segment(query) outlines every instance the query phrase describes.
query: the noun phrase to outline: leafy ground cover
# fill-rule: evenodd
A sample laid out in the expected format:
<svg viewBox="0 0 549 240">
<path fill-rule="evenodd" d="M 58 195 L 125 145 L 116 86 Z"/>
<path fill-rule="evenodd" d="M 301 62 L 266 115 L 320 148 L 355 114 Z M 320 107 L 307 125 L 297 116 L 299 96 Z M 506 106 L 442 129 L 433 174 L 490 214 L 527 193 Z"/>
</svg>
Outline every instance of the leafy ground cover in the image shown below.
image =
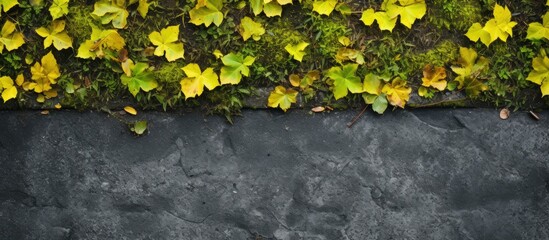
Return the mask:
<svg viewBox="0 0 549 240">
<path fill-rule="evenodd" d="M 172 109 L 192 107 L 230 116 L 239 112 L 247 98 L 256 96 L 261 88 L 269 91 L 261 100 L 264 106 L 287 110 L 299 101 L 326 109 L 372 104 L 372 110 L 380 114 L 391 108 L 405 108 L 411 96 L 419 96 L 427 101 L 454 92 L 461 92 L 471 99 L 491 105 L 519 109 L 528 109 L 548 103 L 549 87 L 549 59 L 546 54 L 549 38 L 549 2 L 537 0 L 386 0 L 380 1 L 300 0 L 96 0 L 3 0 L 0 25 L 0 92 L 5 106 L 21 106 L 37 105 L 43 108 L 110 108 L 116 102 L 125 102 L 141 109 Z"/>
</svg>

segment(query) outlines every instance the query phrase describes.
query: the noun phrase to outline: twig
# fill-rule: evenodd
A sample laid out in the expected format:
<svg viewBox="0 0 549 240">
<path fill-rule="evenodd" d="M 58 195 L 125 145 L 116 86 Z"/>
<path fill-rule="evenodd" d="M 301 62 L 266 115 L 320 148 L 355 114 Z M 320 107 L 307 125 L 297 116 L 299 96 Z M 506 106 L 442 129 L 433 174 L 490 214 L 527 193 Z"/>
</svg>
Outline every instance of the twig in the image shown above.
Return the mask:
<svg viewBox="0 0 549 240">
<path fill-rule="evenodd" d="M 347 125 L 348 128 L 351 128 L 357 121 L 365 112 L 368 106 L 369 105 L 366 105 L 359 114 L 356 115 Z"/>
</svg>

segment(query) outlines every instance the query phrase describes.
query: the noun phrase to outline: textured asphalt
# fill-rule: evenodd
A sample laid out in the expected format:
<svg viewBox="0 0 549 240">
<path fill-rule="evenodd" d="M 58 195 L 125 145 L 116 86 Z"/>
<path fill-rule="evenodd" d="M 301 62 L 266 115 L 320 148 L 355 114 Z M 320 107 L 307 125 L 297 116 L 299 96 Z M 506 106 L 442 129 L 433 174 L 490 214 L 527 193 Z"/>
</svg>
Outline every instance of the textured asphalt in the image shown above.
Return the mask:
<svg viewBox="0 0 549 240">
<path fill-rule="evenodd" d="M 230 126 L 223 118 L 195 113 L 141 113 L 129 120 L 147 119 L 150 131 L 143 137 L 135 137 L 127 127 L 105 113 L 97 112 L 52 111 L 47 116 L 35 111 L 0 111 L 0 239 L 181 239 L 185 240 L 312 239 L 324 240 L 415 239 L 498 239 L 521 240 L 549 239 L 549 113 L 539 113 L 539 122 L 523 112 L 512 113 L 508 120 L 501 120 L 495 109 L 431 109 L 389 112 L 382 116 L 367 113 L 350 129 L 346 124 L 356 115 L 355 111 L 314 114 L 294 109 L 285 114 L 275 111 L 247 111 Z"/>
</svg>

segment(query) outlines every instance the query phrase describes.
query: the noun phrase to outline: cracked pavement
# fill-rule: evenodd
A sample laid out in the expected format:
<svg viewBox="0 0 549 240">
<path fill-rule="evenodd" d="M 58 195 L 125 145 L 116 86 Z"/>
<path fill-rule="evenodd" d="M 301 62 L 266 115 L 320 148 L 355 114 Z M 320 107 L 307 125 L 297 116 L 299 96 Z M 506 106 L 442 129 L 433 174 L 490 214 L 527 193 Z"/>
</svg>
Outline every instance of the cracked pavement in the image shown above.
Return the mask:
<svg viewBox="0 0 549 240">
<path fill-rule="evenodd" d="M 54 111 L 45 116 L 36 111 L 4 111 L 0 116 L 0 239 L 236 239 L 324 239 L 328 240 L 415 239 L 549 239 L 549 113 L 540 113 L 541 121 L 535 121 L 526 113 L 512 113 L 510 119 L 503 121 L 494 109 L 431 109 L 427 110 L 399 110 L 380 116 L 367 112 L 351 129 L 345 126 L 357 113 L 353 111 L 312 114 L 298 110 L 283 114 L 277 111 L 247 111 L 230 126 L 221 117 L 206 117 L 198 113 L 142 113 L 137 117 L 149 120 L 149 134 L 142 137 L 133 136 L 123 124 L 103 113 L 93 112 Z"/>
</svg>

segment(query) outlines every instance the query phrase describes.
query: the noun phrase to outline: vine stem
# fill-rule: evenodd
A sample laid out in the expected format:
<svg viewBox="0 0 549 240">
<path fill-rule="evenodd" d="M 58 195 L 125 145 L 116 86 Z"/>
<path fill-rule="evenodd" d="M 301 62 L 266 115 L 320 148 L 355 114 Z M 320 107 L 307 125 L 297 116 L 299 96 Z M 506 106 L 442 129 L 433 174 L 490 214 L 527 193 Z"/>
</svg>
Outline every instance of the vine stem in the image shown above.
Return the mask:
<svg viewBox="0 0 549 240">
<path fill-rule="evenodd" d="M 358 120 L 365 112 L 368 106 L 369 105 L 366 105 L 359 114 L 356 115 L 347 125 L 348 128 L 351 128 Z"/>
</svg>

